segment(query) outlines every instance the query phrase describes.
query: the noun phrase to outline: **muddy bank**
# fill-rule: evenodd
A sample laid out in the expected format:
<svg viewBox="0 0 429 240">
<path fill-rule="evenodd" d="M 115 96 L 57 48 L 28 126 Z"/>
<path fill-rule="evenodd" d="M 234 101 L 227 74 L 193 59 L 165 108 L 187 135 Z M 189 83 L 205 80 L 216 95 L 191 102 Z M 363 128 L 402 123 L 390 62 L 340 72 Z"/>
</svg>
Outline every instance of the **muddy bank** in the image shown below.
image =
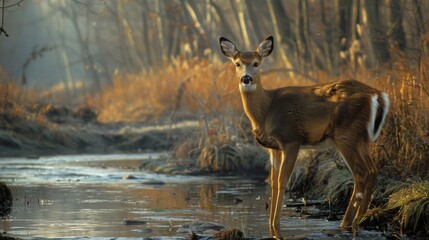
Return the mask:
<svg viewBox="0 0 429 240">
<path fill-rule="evenodd" d="M 13 156 L 35 157 L 48 155 L 65 154 L 106 153 L 128 153 L 147 152 L 165 150 L 170 150 L 176 142 L 183 140 L 183 138 L 196 129 L 196 122 L 191 121 L 173 125 L 164 122 L 160 123 L 147 124 L 143 123 L 101 123 L 96 120 L 96 116 L 94 111 L 89 109 L 78 109 L 74 111 L 61 107 L 51 107 L 47 110 L 28 111 L 18 114 L 15 112 L 6 112 L 0 113 L 0 157 Z"/>
<path fill-rule="evenodd" d="M 141 167 L 156 172 L 172 174 L 214 174 L 267 175 L 266 166 L 268 158 L 266 151 L 252 143 L 245 134 L 231 134 L 227 137 L 218 129 L 220 121 L 214 120 L 213 124 L 204 119 L 198 119 L 190 117 L 177 122 L 171 123 L 170 119 L 148 123 L 104 123 L 97 121 L 97 116 L 94 110 L 87 108 L 79 108 L 74 110 L 63 107 L 55 107 L 50 105 L 24 107 L 19 111 L 3 111 L 0 115 L 0 157 L 24 157 L 37 159 L 41 156 L 81 154 L 141 153 L 159 151 L 168 151 L 172 154 L 166 158 L 155 161 L 143 161 Z"/>
</svg>

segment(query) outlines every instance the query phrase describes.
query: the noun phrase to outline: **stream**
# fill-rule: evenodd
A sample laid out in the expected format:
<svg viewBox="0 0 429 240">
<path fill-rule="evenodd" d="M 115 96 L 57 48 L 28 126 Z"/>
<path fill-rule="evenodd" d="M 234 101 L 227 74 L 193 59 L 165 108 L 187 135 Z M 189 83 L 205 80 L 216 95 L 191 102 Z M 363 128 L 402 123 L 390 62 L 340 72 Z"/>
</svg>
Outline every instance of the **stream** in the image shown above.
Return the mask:
<svg viewBox="0 0 429 240">
<path fill-rule="evenodd" d="M 98 239 L 188 239 L 190 229 L 183 226 L 198 223 L 208 223 L 222 225 L 229 229 L 234 228 L 241 230 L 246 238 L 260 239 L 269 237 L 268 225 L 270 188 L 262 179 L 251 179 L 240 177 L 190 176 L 180 175 L 168 175 L 156 174 L 139 169 L 142 159 L 157 159 L 162 153 L 144 154 L 74 155 L 31 158 L 0 158 L 0 180 L 12 188 L 14 198 L 12 211 L 9 215 L 0 219 L 0 230 L 6 236 L 27 239 L 79 239 L 83 238 Z M 306 218 L 292 208 L 285 208 L 282 216 L 281 227 L 282 234 L 289 239 L 330 239 L 334 238 L 345 239 L 387 239 L 382 232 L 362 230 L 356 235 L 339 229 L 340 221 L 328 221 L 323 218 Z M 199 233 L 203 236 L 212 234 L 208 231 Z M 318 210 L 309 206 L 309 212 Z"/>
</svg>

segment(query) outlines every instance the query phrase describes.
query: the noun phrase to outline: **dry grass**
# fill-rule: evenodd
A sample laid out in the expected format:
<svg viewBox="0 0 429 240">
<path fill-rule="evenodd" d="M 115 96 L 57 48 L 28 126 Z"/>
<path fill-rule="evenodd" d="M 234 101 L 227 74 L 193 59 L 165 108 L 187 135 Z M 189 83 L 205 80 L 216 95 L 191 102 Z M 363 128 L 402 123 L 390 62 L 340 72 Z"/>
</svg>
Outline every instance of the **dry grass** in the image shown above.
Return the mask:
<svg viewBox="0 0 429 240">
<path fill-rule="evenodd" d="M 40 99 L 41 93 L 28 89 L 24 86 L 17 85 L 0 69 L 0 150 L 2 155 L 29 155 L 42 153 L 45 154 L 63 152 L 70 152 L 69 149 L 79 149 L 82 145 L 91 146 L 95 144 L 101 145 L 99 139 L 94 139 L 94 136 L 85 132 L 69 126 L 63 127 L 55 123 L 51 122 L 47 115 L 54 108 L 52 104 L 41 104 L 37 103 Z"/>
<path fill-rule="evenodd" d="M 381 87 L 385 89 L 389 95 L 391 100 L 391 108 L 383 130 L 383 133 L 376 143 L 372 153 L 373 158 L 377 161 L 380 169 L 386 169 L 386 174 L 390 173 L 392 177 L 396 177 L 400 176 L 404 178 L 417 176 L 428 177 L 429 167 L 429 94 L 427 90 L 428 79 L 419 79 L 414 75 L 408 72 L 396 72 L 395 75 L 388 74 L 378 80 Z"/>
<path fill-rule="evenodd" d="M 402 189 L 390 195 L 388 203 L 386 207 L 387 210 L 392 209 L 400 209 L 395 219 L 398 221 L 402 230 L 407 230 L 415 233 L 421 231 L 426 235 L 429 235 L 429 181 L 420 181 L 412 183 L 410 187 Z"/>
<path fill-rule="evenodd" d="M 194 116 L 200 114 L 218 114 L 227 105 L 232 106 L 233 109 L 239 106 L 240 100 L 237 96 L 236 86 L 231 79 L 233 79 L 233 74 L 232 69 L 222 65 L 213 64 L 206 60 L 202 59 L 184 60 L 178 59 L 168 66 L 165 66 L 157 71 L 124 76 L 117 74 L 114 78 L 113 84 L 106 87 L 103 91 L 88 99 L 89 104 L 95 106 L 100 109 L 99 120 L 103 122 L 129 122 L 150 121 L 159 120 L 168 116 L 172 113 L 177 114 L 173 117 L 180 118 L 184 116 Z"/>
<path fill-rule="evenodd" d="M 387 202 L 380 206 L 369 210 L 362 218 L 358 220 L 357 224 L 361 224 L 369 226 L 384 225 L 388 222 L 393 222 L 393 227 L 404 233 L 408 233 L 417 236 L 429 236 L 429 181 L 419 180 L 398 183 L 390 183 L 382 194 L 386 196 Z"/>
<path fill-rule="evenodd" d="M 253 139 L 249 136 L 250 126 L 244 126 L 241 119 L 245 118 L 236 82 L 233 64 L 216 64 L 204 59 L 193 59 L 189 60 L 177 58 L 171 64 L 162 66 L 157 70 L 131 75 L 116 74 L 113 83 L 101 91 L 86 99 L 86 105 L 95 107 L 98 111 L 98 120 L 102 122 L 145 122 L 169 119 L 173 123 L 184 119 L 201 120 L 198 134 L 192 137 L 194 143 L 184 142 L 193 151 L 194 155 L 188 153 L 179 155 L 189 155 L 191 159 L 198 159 L 198 165 L 204 168 L 222 169 L 226 166 L 236 164 L 228 162 L 232 159 L 243 159 L 241 150 L 229 148 L 238 144 L 252 143 Z M 368 73 L 362 72 L 358 78 L 389 93 L 392 105 L 381 135 L 372 150 L 372 155 L 382 172 L 393 175 L 392 177 L 405 179 L 410 176 L 426 177 L 429 170 L 429 107 L 428 79 L 421 79 L 425 75 L 415 74 L 402 68 L 396 71 L 385 71 L 378 78 L 368 77 Z M 36 104 L 38 97 L 37 93 L 13 84 L 0 67 L 0 76 L 2 80 L 0 87 L 0 110 L 37 121 L 42 124 L 46 121 L 44 115 L 46 111 Z M 286 77 L 285 72 L 273 71 L 264 74 L 264 85 L 268 88 L 311 83 L 304 78 L 297 78 L 292 81 Z M 323 73 L 317 73 L 322 82 L 333 80 Z M 186 151 L 187 147 L 176 147 L 181 151 Z M 221 155 L 225 160 L 217 163 Z M 29 108 L 33 114 L 27 114 Z M 217 124 L 210 120 L 217 119 Z"/>
<path fill-rule="evenodd" d="M 156 71 L 124 76 L 117 74 L 112 85 L 108 86 L 101 92 L 96 94 L 88 99 L 87 104 L 96 107 L 99 111 L 99 120 L 103 122 L 119 121 L 123 122 L 156 121 L 169 118 L 175 122 L 184 119 L 217 119 L 221 124 L 211 124 L 203 123 L 204 127 L 200 127 L 199 137 L 195 141 L 193 149 L 198 145 L 203 156 L 197 157 L 199 165 L 203 167 L 220 165 L 225 163 L 217 163 L 213 159 L 220 155 L 233 159 L 241 159 L 234 150 L 219 145 L 229 133 L 230 129 L 237 129 L 241 131 L 240 137 L 246 136 L 250 132 L 250 128 L 242 128 L 238 119 L 243 117 L 243 111 L 232 64 L 215 64 L 203 59 L 184 60 L 179 58 L 172 63 Z M 362 72 L 357 78 L 387 92 L 390 96 L 391 102 L 391 108 L 380 138 L 373 147 L 372 154 L 381 170 L 386 169 L 395 177 L 406 178 L 413 175 L 426 176 L 429 169 L 429 103 L 427 79 L 419 79 L 419 75 L 403 69 L 394 72 L 386 70 L 381 76 L 375 77 L 368 76 L 367 72 Z M 304 85 L 311 83 L 304 78 L 298 78 L 293 81 L 288 80 L 284 72 L 273 71 L 264 75 L 264 85 L 268 88 L 299 84 Z M 339 79 L 330 79 L 326 74 L 317 73 L 322 83 Z M 207 139 L 209 129 L 212 135 Z M 251 142 L 251 137 L 243 142 Z M 200 144 L 205 141 L 205 148 Z M 218 152 L 225 150 L 225 154 Z M 234 143 L 240 143 L 237 139 Z M 211 140 L 217 138 L 216 142 Z"/>
<path fill-rule="evenodd" d="M 116 74 L 112 84 L 104 88 L 104 90 L 87 99 L 88 105 L 97 107 L 100 111 L 99 120 L 103 122 L 127 122 L 154 121 L 169 117 L 174 113 L 173 117 L 178 119 L 190 117 L 197 117 L 203 115 L 212 117 L 224 114 L 225 110 L 232 111 L 238 116 L 242 113 L 242 106 L 236 81 L 234 67 L 231 63 L 215 64 L 205 59 L 193 59 L 189 60 L 179 58 L 155 71 L 141 73 L 133 75 L 126 75 Z M 281 77 L 285 73 L 272 72 L 266 74 L 269 79 L 265 85 L 270 88 L 287 85 Z M 302 78 L 303 83 L 309 82 Z"/>
<path fill-rule="evenodd" d="M 230 64 L 214 64 L 204 59 L 194 59 L 190 60 L 176 59 L 173 63 L 157 71 L 124 76 L 117 74 L 112 85 L 108 86 L 101 92 L 89 98 L 87 104 L 96 107 L 99 113 L 99 122 L 139 122 L 158 121 L 168 119 L 172 123 L 185 119 L 191 119 L 199 122 L 198 131 L 190 135 L 188 139 L 175 145 L 174 158 L 181 165 L 195 165 L 203 171 L 214 172 L 232 172 L 238 170 L 256 169 L 255 167 L 265 166 L 266 153 L 253 145 L 249 145 L 253 138 L 249 137 L 250 129 L 247 119 L 243 120 L 243 114 L 242 105 L 235 77 L 234 66 Z M 283 85 L 277 73 L 270 73 L 271 78 L 269 86 L 273 87 Z"/>
<path fill-rule="evenodd" d="M 22 109 L 25 104 L 34 102 L 38 95 L 35 91 L 29 90 L 24 87 L 15 84 L 8 76 L 3 70 L 0 65 L 0 113 L 11 112 L 15 112 L 18 114 L 23 113 Z"/>
<path fill-rule="evenodd" d="M 244 136 L 246 133 L 242 131 L 243 127 L 235 128 L 248 122 L 232 122 L 232 120 L 238 120 L 229 115 L 225 115 L 222 120 L 216 120 L 208 121 L 204 119 L 200 119 L 198 126 L 197 131 L 192 134 L 184 141 L 176 144 L 173 156 L 174 160 L 180 164 L 190 167 L 195 167 L 203 172 L 220 173 L 231 173 L 246 174 L 252 171 L 264 169 L 267 161 L 267 155 L 265 151 L 258 147 L 246 141 Z"/>
<path fill-rule="evenodd" d="M 27 89 L 25 87 L 17 85 L 14 82 L 4 71 L 0 65 L 0 114 L 5 115 L 10 115 L 19 117 L 42 125 L 46 123 L 46 120 L 44 116 L 44 107 L 36 103 L 39 95 L 36 91 Z M 3 128 L 5 128 L 5 123 L 0 120 L 0 123 Z"/>
</svg>

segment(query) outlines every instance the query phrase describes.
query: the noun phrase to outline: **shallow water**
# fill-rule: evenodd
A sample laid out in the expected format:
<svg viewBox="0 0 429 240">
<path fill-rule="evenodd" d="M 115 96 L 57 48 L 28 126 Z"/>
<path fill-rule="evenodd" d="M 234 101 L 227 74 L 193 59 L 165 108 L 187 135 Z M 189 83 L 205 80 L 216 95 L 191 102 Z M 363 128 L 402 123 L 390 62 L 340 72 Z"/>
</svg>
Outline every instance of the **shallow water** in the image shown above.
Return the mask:
<svg viewBox="0 0 429 240">
<path fill-rule="evenodd" d="M 83 237 L 99 239 L 139 239 L 147 237 L 166 239 L 187 239 L 188 233 L 180 230 L 182 224 L 197 222 L 214 222 L 225 226 L 242 230 L 247 238 L 263 238 L 269 236 L 268 227 L 269 210 L 265 208 L 269 200 L 269 190 L 265 181 L 233 177 L 185 176 L 176 176 L 155 174 L 139 170 L 141 159 L 152 158 L 156 159 L 161 153 L 147 154 L 107 155 L 85 155 L 42 157 L 37 159 L 19 158 L 0 158 L 0 180 L 12 187 L 14 195 L 14 205 L 10 215 L 0 220 L 0 230 L 10 236 L 22 238 L 34 238 L 79 239 Z M 328 221 L 324 219 L 306 219 L 290 208 L 285 208 L 280 228 L 284 236 L 294 239 L 304 238 L 311 239 L 352 238 L 353 234 L 338 230 L 339 221 Z M 385 239 L 382 233 L 371 231 L 361 231 L 355 239 Z"/>
</svg>

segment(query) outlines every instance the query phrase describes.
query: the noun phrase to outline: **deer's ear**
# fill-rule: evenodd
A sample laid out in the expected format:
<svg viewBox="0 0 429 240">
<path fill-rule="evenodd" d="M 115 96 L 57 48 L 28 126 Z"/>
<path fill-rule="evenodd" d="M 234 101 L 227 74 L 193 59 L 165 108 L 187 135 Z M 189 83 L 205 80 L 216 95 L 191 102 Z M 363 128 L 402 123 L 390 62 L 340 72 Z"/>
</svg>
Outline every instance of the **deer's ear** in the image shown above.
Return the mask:
<svg viewBox="0 0 429 240">
<path fill-rule="evenodd" d="M 260 44 L 256 50 L 257 53 L 263 58 L 268 56 L 272 53 L 274 46 L 274 41 L 272 36 L 268 36 L 270 37 L 265 38 Z"/>
<path fill-rule="evenodd" d="M 223 37 L 220 37 L 219 41 L 221 50 L 224 55 L 229 58 L 232 59 L 239 53 L 239 51 L 233 42 Z"/>
</svg>

